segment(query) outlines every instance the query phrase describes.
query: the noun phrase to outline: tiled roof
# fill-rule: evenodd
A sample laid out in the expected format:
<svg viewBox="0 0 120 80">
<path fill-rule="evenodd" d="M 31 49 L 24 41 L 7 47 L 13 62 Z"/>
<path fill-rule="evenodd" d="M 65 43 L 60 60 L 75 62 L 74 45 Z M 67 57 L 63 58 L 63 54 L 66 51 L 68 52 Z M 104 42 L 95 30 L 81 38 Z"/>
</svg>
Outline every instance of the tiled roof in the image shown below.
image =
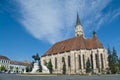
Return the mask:
<svg viewBox="0 0 120 80">
<path fill-rule="evenodd" d="M 0 55 L 0 59 L 9 60 L 10 60 L 8 57 Z"/>
<path fill-rule="evenodd" d="M 26 62 L 22 62 L 14 61 L 9 62 L 14 65 L 20 65 L 27 66 L 31 66 L 31 64 Z"/>
<path fill-rule="evenodd" d="M 85 39 L 82 35 L 78 37 L 74 37 L 60 42 L 55 43 L 43 56 L 51 55 L 52 54 L 61 53 L 67 51 L 75 50 L 86 49 L 90 49 L 103 48 L 103 46 L 98 39 L 95 33 L 92 38 Z"/>
</svg>

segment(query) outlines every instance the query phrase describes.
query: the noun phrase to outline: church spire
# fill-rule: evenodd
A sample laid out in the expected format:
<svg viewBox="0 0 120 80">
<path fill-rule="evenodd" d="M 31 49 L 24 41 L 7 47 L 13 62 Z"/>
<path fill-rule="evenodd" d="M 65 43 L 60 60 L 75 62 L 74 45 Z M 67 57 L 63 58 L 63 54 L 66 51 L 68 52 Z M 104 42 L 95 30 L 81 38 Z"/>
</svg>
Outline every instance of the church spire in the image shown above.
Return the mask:
<svg viewBox="0 0 120 80">
<path fill-rule="evenodd" d="M 81 25 L 81 24 L 78 13 L 77 14 L 77 18 L 76 25 Z"/>
<path fill-rule="evenodd" d="M 77 37 L 83 35 L 84 37 L 83 28 L 82 30 L 82 25 L 81 25 L 78 13 L 77 14 L 76 26 L 75 29 L 76 27 L 75 32 L 75 36 Z"/>
</svg>

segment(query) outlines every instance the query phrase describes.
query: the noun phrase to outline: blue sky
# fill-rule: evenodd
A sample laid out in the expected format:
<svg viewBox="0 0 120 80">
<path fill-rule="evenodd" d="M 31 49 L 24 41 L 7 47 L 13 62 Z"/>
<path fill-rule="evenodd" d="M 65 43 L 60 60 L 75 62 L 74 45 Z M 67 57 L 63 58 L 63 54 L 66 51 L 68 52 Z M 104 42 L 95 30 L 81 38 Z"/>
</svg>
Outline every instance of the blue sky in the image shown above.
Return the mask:
<svg viewBox="0 0 120 80">
<path fill-rule="evenodd" d="M 3 55 L 7 56 L 13 60 L 16 60 L 20 61 L 25 60 L 32 60 L 31 56 L 37 53 L 40 55 L 44 54 L 54 43 L 63 40 L 73 37 L 74 37 L 74 33 L 76 20 L 77 11 L 78 12 L 83 28 L 85 35 L 86 38 L 91 37 L 93 31 L 96 31 L 99 39 L 103 44 L 106 49 L 109 45 L 112 49 L 113 45 L 117 51 L 117 52 L 120 57 L 120 0 L 69 0 L 20 0 L 0 0 L 0 54 Z"/>
</svg>

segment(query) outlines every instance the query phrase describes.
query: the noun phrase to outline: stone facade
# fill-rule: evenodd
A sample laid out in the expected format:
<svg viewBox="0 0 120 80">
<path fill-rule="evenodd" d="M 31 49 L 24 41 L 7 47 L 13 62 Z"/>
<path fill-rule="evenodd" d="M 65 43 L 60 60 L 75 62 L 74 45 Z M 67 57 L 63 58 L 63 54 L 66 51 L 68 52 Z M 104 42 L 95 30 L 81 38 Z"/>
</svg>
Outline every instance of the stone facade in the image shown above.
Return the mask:
<svg viewBox="0 0 120 80">
<path fill-rule="evenodd" d="M 86 63 L 88 59 L 90 59 L 90 63 L 93 63 L 92 67 L 93 65 L 93 68 L 92 69 L 94 73 L 105 73 L 107 68 L 108 68 L 108 64 L 107 57 L 108 57 L 107 53 L 105 49 L 101 49 L 97 48 L 99 49 L 85 50 L 79 50 L 67 52 L 62 53 L 58 53 L 55 55 L 46 56 L 41 58 L 41 63 L 44 64 L 45 64 L 46 61 L 48 63 L 50 60 L 51 59 L 53 67 L 54 73 L 62 73 L 63 64 L 62 59 L 62 57 L 64 57 L 66 65 L 66 68 L 67 74 L 85 74 L 86 72 Z M 68 56 L 70 56 L 70 65 L 72 66 L 68 66 Z M 96 62 L 97 61 L 96 59 L 96 55 L 100 55 L 98 56 L 99 62 Z M 55 64 L 55 59 L 57 60 L 57 64 Z M 96 66 L 96 63 L 98 63 L 98 65 L 99 67 Z M 57 65 L 57 68 L 55 68 L 55 65 Z M 78 57 L 80 56 L 81 58 Z M 83 57 L 84 55 L 84 59 Z"/>
<path fill-rule="evenodd" d="M 94 37 L 86 39 L 84 38 L 84 34 L 82 28 L 82 26 L 79 19 L 79 17 L 77 14 L 76 28 L 75 33 L 75 37 L 73 38 L 68 39 L 60 42 L 58 42 L 51 47 L 41 58 L 41 63 L 44 65 L 50 61 L 51 60 L 53 67 L 53 72 L 56 73 L 62 73 L 63 71 L 62 72 L 63 64 L 63 59 L 65 60 L 66 66 L 66 73 L 69 74 L 86 74 L 86 65 L 88 64 L 86 64 L 89 59 L 90 63 L 90 66 L 91 72 L 96 73 L 106 73 L 106 69 L 108 68 L 108 59 L 107 61 L 108 56 L 107 52 L 105 48 L 103 46 L 99 41 L 97 38 L 96 34 L 94 31 L 93 36 Z"/>
</svg>

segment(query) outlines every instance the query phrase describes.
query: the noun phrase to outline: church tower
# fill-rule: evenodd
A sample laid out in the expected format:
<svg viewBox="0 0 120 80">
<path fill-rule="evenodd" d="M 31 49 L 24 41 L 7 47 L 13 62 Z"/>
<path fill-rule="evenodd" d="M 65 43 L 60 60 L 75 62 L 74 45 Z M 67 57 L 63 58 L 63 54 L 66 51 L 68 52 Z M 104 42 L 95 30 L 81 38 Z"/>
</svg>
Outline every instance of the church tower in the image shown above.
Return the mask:
<svg viewBox="0 0 120 80">
<path fill-rule="evenodd" d="M 81 25 L 78 13 L 77 12 L 77 17 L 75 30 L 75 36 L 77 37 L 83 35 L 84 37 L 83 28 L 82 30 L 82 25 Z"/>
</svg>

